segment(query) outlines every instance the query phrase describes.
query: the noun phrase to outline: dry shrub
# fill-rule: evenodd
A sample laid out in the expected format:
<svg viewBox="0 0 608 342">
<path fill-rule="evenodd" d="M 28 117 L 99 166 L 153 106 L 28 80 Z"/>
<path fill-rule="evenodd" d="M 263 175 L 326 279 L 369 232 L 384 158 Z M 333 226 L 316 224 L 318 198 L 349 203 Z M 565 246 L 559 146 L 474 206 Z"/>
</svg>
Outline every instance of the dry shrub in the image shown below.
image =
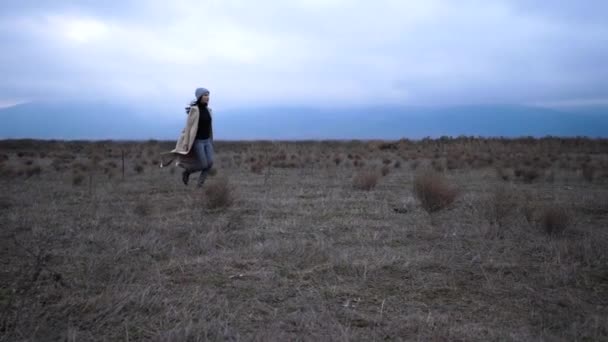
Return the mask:
<svg viewBox="0 0 608 342">
<path fill-rule="evenodd" d="M 76 173 L 73 176 L 72 180 L 72 184 L 75 186 L 77 186 L 81 185 L 84 181 L 85 177 L 82 174 Z"/>
<path fill-rule="evenodd" d="M 354 166 L 357 167 L 361 168 L 361 167 L 365 166 L 365 162 L 364 162 L 360 160 L 356 159 L 353 163 Z"/>
<path fill-rule="evenodd" d="M 497 176 L 504 181 L 509 181 L 511 177 L 509 170 L 503 167 L 498 166 L 496 169 Z"/>
<path fill-rule="evenodd" d="M 431 165 L 435 171 L 440 172 L 444 171 L 445 169 L 443 161 L 440 159 L 433 159 L 431 163 Z"/>
<path fill-rule="evenodd" d="M 446 160 L 446 166 L 448 170 L 453 170 L 457 169 L 462 168 L 463 163 L 462 160 L 452 157 L 451 157 Z"/>
<path fill-rule="evenodd" d="M 224 208 L 228 207 L 232 205 L 234 201 L 234 197 L 233 192 L 228 181 L 226 177 L 220 177 L 211 182 L 207 185 L 205 189 L 206 201 L 207 208 L 212 209 L 220 208 Z"/>
<path fill-rule="evenodd" d="M 401 166 L 401 162 L 399 161 L 397 161 L 393 164 L 394 168 L 400 168 Z"/>
<path fill-rule="evenodd" d="M 517 208 L 518 204 L 518 198 L 512 190 L 504 185 L 502 184 L 495 187 L 492 191 L 488 200 L 483 202 L 484 208 L 484 214 L 488 221 L 503 226 L 506 222 L 506 218 L 510 216 Z"/>
<path fill-rule="evenodd" d="M 595 169 L 593 165 L 589 164 L 584 164 L 582 167 L 581 173 L 584 180 L 588 182 L 593 182 L 594 177 L 595 173 Z"/>
<path fill-rule="evenodd" d="M 419 166 L 420 165 L 420 161 L 418 160 L 412 160 L 410 163 L 410 167 L 412 170 L 416 170 Z"/>
<path fill-rule="evenodd" d="M 105 166 L 108 168 L 112 168 L 110 169 L 116 168 L 118 167 L 117 163 L 113 161 L 109 161 L 105 163 Z"/>
<path fill-rule="evenodd" d="M 7 197 L 0 197 L 0 210 L 5 210 L 11 208 L 13 205 L 12 201 Z"/>
<path fill-rule="evenodd" d="M 415 176 L 414 185 L 414 193 L 416 197 L 420 202 L 423 208 L 428 212 L 434 212 L 443 209 L 452 203 L 455 199 L 458 191 L 448 183 L 447 179 L 438 173 L 431 170 L 427 170 L 424 172 L 420 172 Z"/>
<path fill-rule="evenodd" d="M 519 168 L 515 170 L 515 176 L 522 179 L 525 183 L 532 183 L 532 182 L 540 177 L 540 173 L 535 169 L 531 167 L 522 167 L 524 168 Z"/>
<path fill-rule="evenodd" d="M 381 172 L 382 176 L 387 176 L 390 172 L 390 167 L 388 165 L 384 165 L 381 169 Z"/>
<path fill-rule="evenodd" d="M 134 171 L 138 173 L 139 174 L 140 174 L 144 171 L 144 167 L 142 165 L 138 164 L 137 163 L 134 167 Z"/>
<path fill-rule="evenodd" d="M 522 203 L 521 208 L 524 217 L 528 223 L 528 224 L 533 225 L 535 221 L 535 215 L 538 209 L 538 202 L 533 199 L 529 194 L 526 194 Z"/>
<path fill-rule="evenodd" d="M 549 183 L 553 183 L 555 180 L 555 171 L 553 170 L 547 170 L 545 173 L 545 181 Z"/>
<path fill-rule="evenodd" d="M 80 162 L 77 162 L 73 164 L 73 169 L 79 171 L 83 172 L 87 172 L 89 169 L 90 168 L 86 165 Z"/>
<path fill-rule="evenodd" d="M 255 173 L 256 174 L 261 174 L 264 168 L 264 164 L 262 162 L 258 161 L 251 164 L 250 168 L 251 172 Z"/>
<path fill-rule="evenodd" d="M 42 169 L 40 166 L 36 165 L 37 166 L 33 166 L 26 168 L 24 172 L 26 177 L 28 178 L 39 175 L 42 173 Z"/>
<path fill-rule="evenodd" d="M 10 178 L 14 177 L 17 173 L 14 168 L 0 165 L 0 178 Z"/>
<path fill-rule="evenodd" d="M 151 212 L 151 206 L 149 202 L 145 200 L 144 200 L 137 202 L 134 208 L 134 213 L 139 216 L 142 217 L 149 216 Z"/>
<path fill-rule="evenodd" d="M 333 160 L 336 166 L 337 166 L 341 163 L 342 159 L 338 156 L 336 156 Z"/>
<path fill-rule="evenodd" d="M 298 164 L 292 161 L 279 161 L 272 164 L 272 166 L 276 168 L 282 168 L 286 169 L 293 168 L 297 168 L 298 166 Z"/>
<path fill-rule="evenodd" d="M 356 174 L 353 178 L 352 183 L 353 181 L 353 187 L 358 190 L 370 191 L 375 187 L 378 181 L 379 175 L 375 171 L 371 170 L 362 170 Z"/>
<path fill-rule="evenodd" d="M 545 232 L 551 235 L 558 235 L 562 234 L 571 222 L 571 215 L 567 209 L 561 206 L 555 204 L 553 205 L 544 207 L 540 214 L 539 222 L 541 226 Z"/>
</svg>

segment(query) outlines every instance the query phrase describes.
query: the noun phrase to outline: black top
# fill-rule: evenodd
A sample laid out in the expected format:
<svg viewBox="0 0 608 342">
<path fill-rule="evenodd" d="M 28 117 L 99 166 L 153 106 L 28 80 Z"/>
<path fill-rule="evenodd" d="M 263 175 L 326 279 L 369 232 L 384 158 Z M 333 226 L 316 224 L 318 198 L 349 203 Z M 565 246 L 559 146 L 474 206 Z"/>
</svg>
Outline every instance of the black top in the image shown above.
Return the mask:
<svg viewBox="0 0 608 342">
<path fill-rule="evenodd" d="M 209 111 L 206 105 L 199 105 L 199 116 L 198 127 L 196 137 L 196 139 L 209 139 L 212 135 L 212 119 L 210 115 Z"/>
</svg>

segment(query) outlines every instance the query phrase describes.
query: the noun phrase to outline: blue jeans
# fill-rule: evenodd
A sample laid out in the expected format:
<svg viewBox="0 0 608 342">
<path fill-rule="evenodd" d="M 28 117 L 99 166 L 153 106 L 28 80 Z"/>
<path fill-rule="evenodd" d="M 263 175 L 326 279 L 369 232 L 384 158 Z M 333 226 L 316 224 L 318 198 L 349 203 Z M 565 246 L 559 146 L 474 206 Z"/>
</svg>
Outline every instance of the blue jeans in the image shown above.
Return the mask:
<svg viewBox="0 0 608 342">
<path fill-rule="evenodd" d="M 193 147 L 200 164 L 198 168 L 190 171 L 193 172 L 201 171 L 199 179 L 199 185 L 203 184 L 209 172 L 213 165 L 214 155 L 213 145 L 211 139 L 196 139 Z"/>
</svg>

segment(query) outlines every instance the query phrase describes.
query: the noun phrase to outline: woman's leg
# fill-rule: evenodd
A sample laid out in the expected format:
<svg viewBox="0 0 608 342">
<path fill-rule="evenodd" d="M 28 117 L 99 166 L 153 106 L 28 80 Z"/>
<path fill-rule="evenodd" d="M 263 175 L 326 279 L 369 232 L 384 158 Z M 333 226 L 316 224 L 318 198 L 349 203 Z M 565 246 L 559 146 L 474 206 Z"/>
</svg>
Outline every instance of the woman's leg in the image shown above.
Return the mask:
<svg viewBox="0 0 608 342">
<path fill-rule="evenodd" d="M 190 163 L 185 169 L 182 173 L 182 180 L 186 186 L 188 183 L 189 177 L 191 173 L 194 173 L 205 169 L 207 164 L 206 160 L 205 149 L 203 140 L 195 140 L 193 146 L 193 152 L 197 159 L 197 163 Z"/>
<path fill-rule="evenodd" d="M 204 162 L 205 163 L 201 162 L 203 168 L 199 177 L 198 187 L 203 185 L 207 177 L 209 172 L 213 165 L 214 155 L 213 147 L 210 139 L 208 139 L 203 141 L 201 150 L 203 151 L 204 157 Z"/>
</svg>

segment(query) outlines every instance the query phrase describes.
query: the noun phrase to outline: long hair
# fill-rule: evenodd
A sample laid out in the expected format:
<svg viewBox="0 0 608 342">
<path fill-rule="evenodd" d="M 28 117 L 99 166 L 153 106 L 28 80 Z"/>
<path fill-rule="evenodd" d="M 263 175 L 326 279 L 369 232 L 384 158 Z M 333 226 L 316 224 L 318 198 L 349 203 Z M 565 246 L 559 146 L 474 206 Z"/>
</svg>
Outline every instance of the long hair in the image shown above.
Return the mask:
<svg viewBox="0 0 608 342">
<path fill-rule="evenodd" d="M 195 100 L 193 100 L 189 103 L 190 104 L 186 106 L 185 109 L 186 114 L 189 114 L 191 107 L 195 106 L 197 105 L 197 101 Z"/>
<path fill-rule="evenodd" d="M 192 100 L 185 108 L 186 115 L 187 114 L 189 114 L 190 109 L 194 106 L 198 106 L 199 108 L 203 105 L 200 101 L 202 97 L 202 96 L 195 100 Z"/>
</svg>

